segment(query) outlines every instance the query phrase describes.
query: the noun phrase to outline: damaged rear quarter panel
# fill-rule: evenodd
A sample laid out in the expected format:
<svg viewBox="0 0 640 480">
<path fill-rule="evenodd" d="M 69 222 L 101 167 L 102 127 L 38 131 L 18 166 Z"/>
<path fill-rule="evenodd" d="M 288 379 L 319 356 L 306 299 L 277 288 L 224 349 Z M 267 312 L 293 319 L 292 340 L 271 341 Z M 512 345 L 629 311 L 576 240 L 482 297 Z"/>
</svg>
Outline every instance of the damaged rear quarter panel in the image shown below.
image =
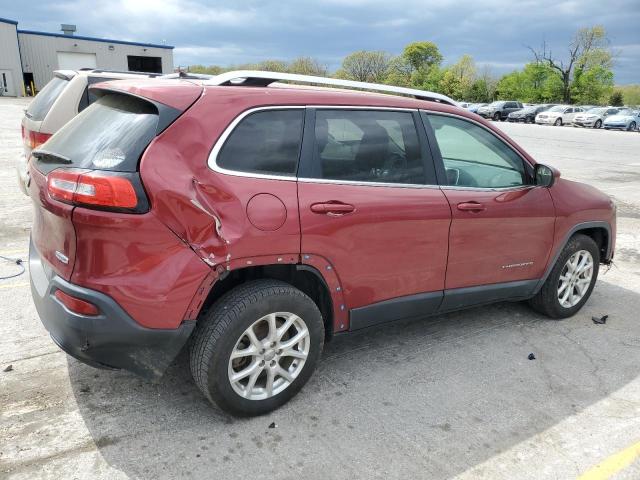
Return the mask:
<svg viewBox="0 0 640 480">
<path fill-rule="evenodd" d="M 189 304 L 209 269 L 194 253 L 157 219 L 153 212 L 140 215 L 122 214 L 92 210 L 76 207 L 73 213 L 73 220 L 77 235 L 76 259 L 72 279 L 73 283 L 105 293 L 111 297 L 135 320 L 144 327 L 153 328 L 176 329 L 184 319 Z"/>
<path fill-rule="evenodd" d="M 298 261 L 300 249 L 300 228 L 297 198 L 297 185 L 295 181 L 254 178 L 216 173 L 207 166 L 208 158 L 214 144 L 224 130 L 239 113 L 256 105 L 250 94 L 243 96 L 215 95 L 205 95 L 152 143 L 143 156 L 140 171 L 152 208 L 158 219 L 187 244 L 212 268 L 227 270 L 237 268 L 240 260 L 267 256 L 294 255 Z M 286 215 L 281 226 L 273 231 L 259 230 L 247 218 L 247 204 L 256 195 L 262 193 L 277 197 L 284 205 Z"/>
</svg>

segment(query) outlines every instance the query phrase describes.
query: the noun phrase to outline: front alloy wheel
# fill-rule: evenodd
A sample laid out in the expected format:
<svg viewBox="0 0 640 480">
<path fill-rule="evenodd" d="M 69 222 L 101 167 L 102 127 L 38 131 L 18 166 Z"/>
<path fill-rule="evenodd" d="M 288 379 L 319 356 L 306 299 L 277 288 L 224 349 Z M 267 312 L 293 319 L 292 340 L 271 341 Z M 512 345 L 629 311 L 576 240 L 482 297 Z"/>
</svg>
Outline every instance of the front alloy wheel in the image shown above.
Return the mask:
<svg viewBox="0 0 640 480">
<path fill-rule="evenodd" d="M 267 315 L 259 319 L 246 329 L 236 343 L 229 360 L 228 369 L 228 377 L 232 387 L 237 394 L 250 400 L 263 400 L 278 394 L 291 385 L 303 369 L 310 350 L 309 332 L 303 319 L 290 312 L 275 312 Z"/>
<path fill-rule="evenodd" d="M 590 296 L 597 278 L 600 260 L 600 248 L 592 238 L 577 232 L 564 247 L 542 286 L 533 298 L 529 300 L 529 304 L 537 311 L 552 318 L 559 319 L 570 317 L 580 310 Z"/>
<path fill-rule="evenodd" d="M 580 250 L 572 255 L 566 262 L 559 278 L 557 291 L 559 304 L 565 308 L 571 308 L 581 301 L 590 286 L 592 280 L 594 263 L 593 258 L 590 252 L 586 250 Z"/>
</svg>

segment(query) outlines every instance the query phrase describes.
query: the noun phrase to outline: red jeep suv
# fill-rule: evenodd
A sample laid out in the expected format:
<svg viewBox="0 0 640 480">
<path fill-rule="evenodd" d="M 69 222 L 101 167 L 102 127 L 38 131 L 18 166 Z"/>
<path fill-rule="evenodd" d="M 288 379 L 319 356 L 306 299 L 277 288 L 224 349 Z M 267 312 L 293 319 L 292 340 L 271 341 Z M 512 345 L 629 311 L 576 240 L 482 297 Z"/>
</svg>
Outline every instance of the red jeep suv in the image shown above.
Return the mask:
<svg viewBox="0 0 640 480">
<path fill-rule="evenodd" d="M 615 208 L 610 198 L 592 187 L 560 178 L 559 171 L 537 163 L 501 131 L 439 94 L 396 87 L 280 73 L 242 71 L 223 74 L 208 80 L 123 80 L 93 86 L 98 99 L 31 154 L 29 187 L 35 210 L 30 252 L 31 290 L 39 315 L 54 341 L 71 356 L 96 367 L 125 369 L 147 377 L 159 377 L 182 348 L 188 344 L 193 378 L 206 397 L 234 415 L 257 415 L 278 407 L 295 395 L 314 372 L 325 340 L 342 332 L 494 302 L 528 300 L 535 310 L 554 318 L 570 317 L 584 305 L 593 290 L 600 264 L 612 261 L 615 239 Z M 315 84 L 305 88 L 277 80 Z"/>
</svg>

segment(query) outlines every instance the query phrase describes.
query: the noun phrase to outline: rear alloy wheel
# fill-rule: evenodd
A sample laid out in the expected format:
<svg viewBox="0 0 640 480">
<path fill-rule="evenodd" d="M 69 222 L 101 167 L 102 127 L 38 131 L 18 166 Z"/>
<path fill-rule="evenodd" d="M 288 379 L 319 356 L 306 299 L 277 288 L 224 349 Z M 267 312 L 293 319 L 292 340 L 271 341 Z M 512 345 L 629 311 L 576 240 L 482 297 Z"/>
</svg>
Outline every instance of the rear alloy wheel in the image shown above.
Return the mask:
<svg viewBox="0 0 640 480">
<path fill-rule="evenodd" d="M 593 289 L 598 275 L 600 258 L 599 248 L 592 238 L 582 234 L 576 234 L 570 240 L 562 251 L 549 275 L 539 292 L 528 302 L 535 310 L 552 318 L 559 319 L 572 316 L 581 308 L 588 299 Z"/>
<path fill-rule="evenodd" d="M 232 387 L 238 395 L 251 400 L 261 400 L 273 397 L 283 391 L 293 383 L 303 369 L 310 350 L 310 342 L 309 331 L 303 319 L 290 312 L 274 312 L 259 319 L 246 329 L 238 340 L 229 358 L 228 377 Z"/>
<path fill-rule="evenodd" d="M 554 126 L 562 126 L 563 123 L 561 118 L 559 118 L 554 122 Z"/>
<path fill-rule="evenodd" d="M 636 128 L 636 123 L 633 121 L 632 121 L 627 129 L 627 131 L 634 131 Z"/>
<path fill-rule="evenodd" d="M 602 122 L 601 120 L 597 120 L 594 125 L 595 130 L 596 129 L 600 129 L 602 126 Z"/>
<path fill-rule="evenodd" d="M 191 371 L 196 383 L 208 399 L 224 410 L 235 415 L 248 416 L 265 414 L 281 406 L 294 396 L 309 379 L 316 366 L 322 350 L 324 339 L 324 326 L 321 314 L 313 300 L 304 293 L 287 283 L 275 280 L 258 280 L 243 284 L 224 295 L 214 305 L 198 322 L 191 346 L 190 359 Z"/>
</svg>

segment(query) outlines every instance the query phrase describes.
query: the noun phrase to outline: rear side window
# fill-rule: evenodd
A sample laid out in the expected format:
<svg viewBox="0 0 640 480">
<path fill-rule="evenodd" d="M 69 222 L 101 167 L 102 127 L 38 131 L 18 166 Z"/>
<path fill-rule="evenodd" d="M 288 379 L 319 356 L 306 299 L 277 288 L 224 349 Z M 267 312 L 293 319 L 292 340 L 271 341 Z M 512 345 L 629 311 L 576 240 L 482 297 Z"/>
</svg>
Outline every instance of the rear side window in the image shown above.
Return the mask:
<svg viewBox="0 0 640 480">
<path fill-rule="evenodd" d="M 288 109 L 286 110 L 265 110 L 252 113 L 242 119 L 229 136 L 217 156 L 216 163 L 221 168 L 240 172 L 288 176 L 296 176 L 301 140 L 304 109 Z"/>
<path fill-rule="evenodd" d="M 158 111 L 153 104 L 132 96 L 119 94 L 107 94 L 96 101 L 69 122 L 50 139 L 43 148 L 34 152 L 37 162 L 38 169 L 45 173 L 61 166 L 115 171 L 136 172 L 140 156 L 155 136 L 158 122 Z"/>
<path fill-rule="evenodd" d="M 35 121 L 43 121 L 53 104 L 68 84 L 68 80 L 58 77 L 54 77 L 36 96 L 29 106 L 26 112 L 27 117 Z"/>
<path fill-rule="evenodd" d="M 424 162 L 412 113 L 408 112 L 353 110 L 318 110 L 316 114 L 315 131 L 315 147 L 312 177 L 324 179 L 384 183 L 415 184 L 424 184 L 426 180 Z"/>
</svg>

